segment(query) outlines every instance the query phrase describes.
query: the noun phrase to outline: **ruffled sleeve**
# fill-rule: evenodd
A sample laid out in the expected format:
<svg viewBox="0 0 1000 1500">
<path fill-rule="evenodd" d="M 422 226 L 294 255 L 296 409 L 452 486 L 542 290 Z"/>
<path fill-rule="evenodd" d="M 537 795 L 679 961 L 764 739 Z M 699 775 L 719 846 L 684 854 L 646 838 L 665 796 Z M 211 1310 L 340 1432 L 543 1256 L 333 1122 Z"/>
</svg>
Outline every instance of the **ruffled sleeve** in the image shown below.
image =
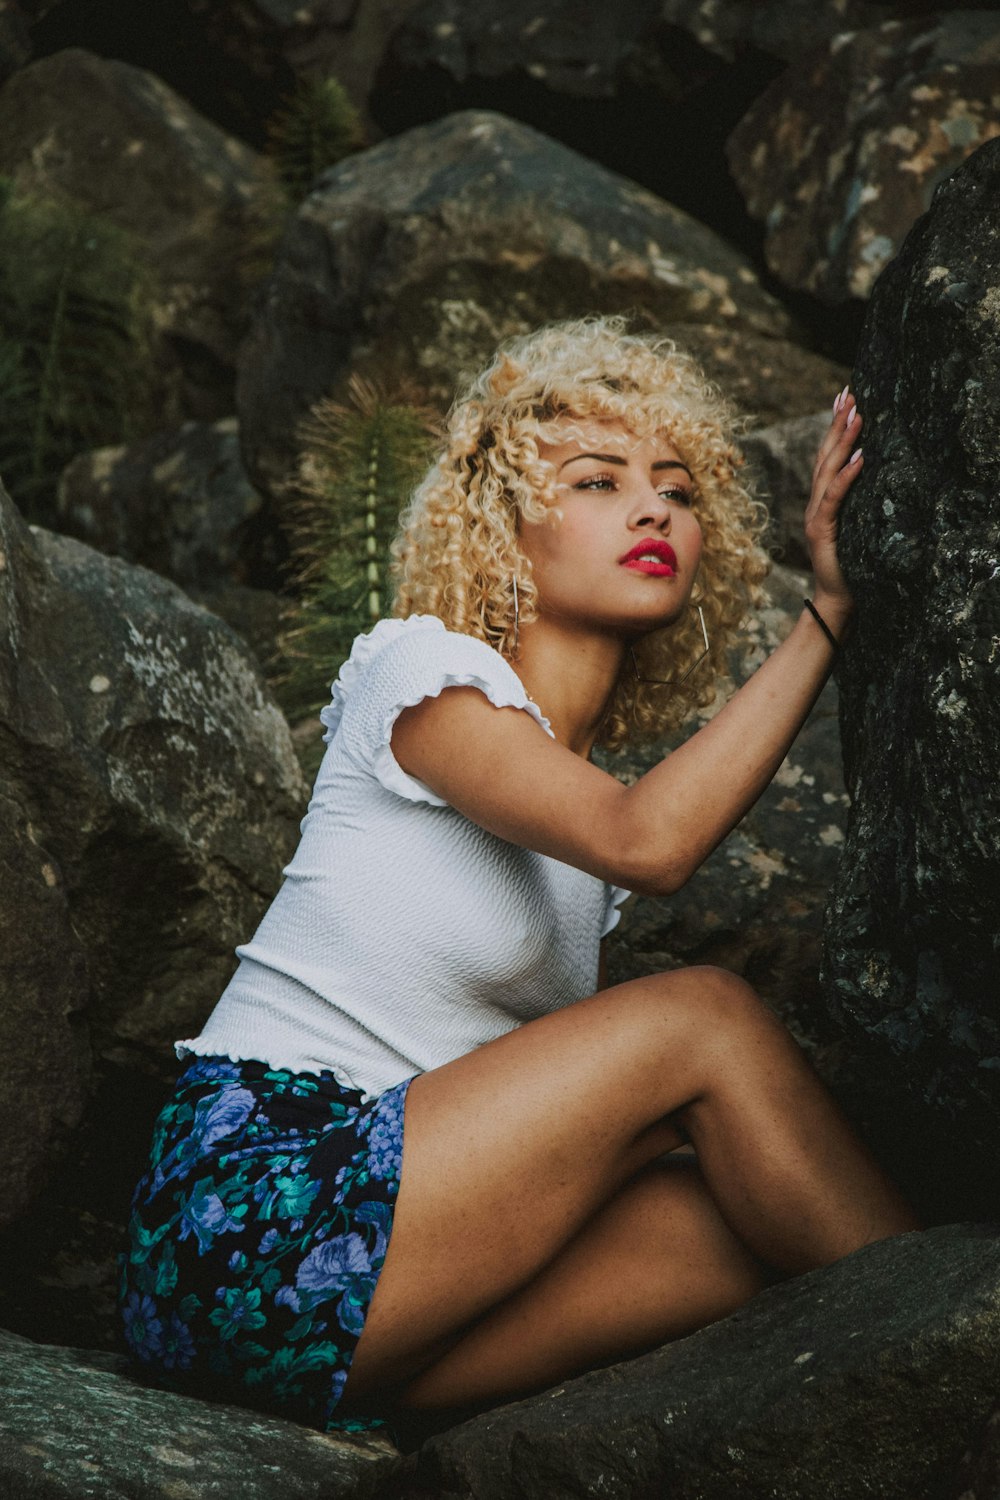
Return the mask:
<svg viewBox="0 0 1000 1500">
<path fill-rule="evenodd" d="M 604 922 L 601 932 L 602 939 L 618 925 L 621 914 L 621 906 L 629 897 L 632 893 L 628 889 L 608 884 L 608 900 L 606 908 Z"/>
<path fill-rule="evenodd" d="M 354 758 L 366 765 L 385 788 L 407 800 L 445 807 L 446 801 L 398 766 L 390 746 L 392 730 L 399 713 L 428 697 L 436 697 L 448 686 L 474 686 L 496 707 L 515 707 L 525 711 L 553 738 L 551 725 L 527 694 L 515 671 L 492 647 L 475 638 L 447 630 L 443 622 L 433 615 L 414 615 L 407 618 L 381 620 L 369 634 L 359 636 L 332 689 L 331 703 L 321 713 L 328 741 L 339 735 Z"/>
</svg>

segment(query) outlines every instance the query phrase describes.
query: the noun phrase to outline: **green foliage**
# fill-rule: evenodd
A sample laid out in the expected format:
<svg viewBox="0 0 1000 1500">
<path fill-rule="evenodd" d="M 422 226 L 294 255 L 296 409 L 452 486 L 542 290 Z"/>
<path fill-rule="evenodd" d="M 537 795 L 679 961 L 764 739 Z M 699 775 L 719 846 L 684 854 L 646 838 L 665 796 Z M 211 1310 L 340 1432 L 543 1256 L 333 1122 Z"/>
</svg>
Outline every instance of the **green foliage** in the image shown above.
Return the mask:
<svg viewBox="0 0 1000 1500">
<path fill-rule="evenodd" d="M 389 545 L 396 532 L 400 509 L 429 464 L 435 427 L 433 413 L 417 402 L 389 401 L 370 383 L 352 375 L 347 405 L 324 399 L 314 407 L 301 432 L 303 446 L 293 523 L 293 559 L 300 597 L 286 612 L 286 626 L 278 645 L 276 692 L 288 719 L 309 731 L 302 757 L 306 772 L 314 772 L 324 749 L 316 727 L 316 715 L 329 699 L 329 688 L 358 633 L 368 630 L 389 611 Z"/>
<path fill-rule="evenodd" d="M 144 425 L 150 389 L 150 289 L 148 277 L 124 232 L 73 205 L 19 194 L 5 181 L 0 190 L 0 473 L 15 499 L 34 519 L 45 520 L 59 473 L 76 452 L 127 440 Z"/>
<path fill-rule="evenodd" d="M 269 121 L 267 152 L 274 162 L 290 203 L 297 204 L 304 198 L 316 177 L 348 155 L 363 148 L 365 140 L 359 115 L 340 82 L 333 78 L 320 78 L 303 82 Z"/>
</svg>

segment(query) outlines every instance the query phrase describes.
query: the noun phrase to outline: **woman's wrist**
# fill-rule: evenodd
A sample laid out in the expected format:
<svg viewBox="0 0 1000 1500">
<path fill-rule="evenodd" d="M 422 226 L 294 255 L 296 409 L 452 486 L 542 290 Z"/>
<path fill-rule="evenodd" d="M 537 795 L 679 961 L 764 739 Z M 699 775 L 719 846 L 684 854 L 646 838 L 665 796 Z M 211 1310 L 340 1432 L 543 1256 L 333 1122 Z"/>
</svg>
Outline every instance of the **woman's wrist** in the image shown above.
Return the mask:
<svg viewBox="0 0 1000 1500">
<path fill-rule="evenodd" d="M 813 619 L 817 628 L 825 634 L 833 650 L 839 650 L 848 632 L 853 606 L 850 600 L 827 595 L 817 592 L 810 598 L 803 599 L 804 608 Z"/>
</svg>

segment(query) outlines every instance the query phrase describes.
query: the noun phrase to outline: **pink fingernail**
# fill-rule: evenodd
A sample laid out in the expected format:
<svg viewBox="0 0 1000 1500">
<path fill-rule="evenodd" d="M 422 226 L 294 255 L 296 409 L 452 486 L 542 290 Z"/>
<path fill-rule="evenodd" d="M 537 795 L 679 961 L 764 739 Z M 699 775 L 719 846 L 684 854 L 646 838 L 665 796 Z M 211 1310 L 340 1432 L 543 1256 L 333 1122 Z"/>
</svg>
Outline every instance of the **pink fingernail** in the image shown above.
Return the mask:
<svg viewBox="0 0 1000 1500">
<path fill-rule="evenodd" d="M 858 447 L 852 454 L 849 461 L 852 464 L 858 461 L 862 456 L 862 448 Z"/>
<path fill-rule="evenodd" d="M 857 417 L 857 410 L 856 406 L 852 406 L 846 422 L 846 427 L 848 428 L 853 424 Z"/>
</svg>

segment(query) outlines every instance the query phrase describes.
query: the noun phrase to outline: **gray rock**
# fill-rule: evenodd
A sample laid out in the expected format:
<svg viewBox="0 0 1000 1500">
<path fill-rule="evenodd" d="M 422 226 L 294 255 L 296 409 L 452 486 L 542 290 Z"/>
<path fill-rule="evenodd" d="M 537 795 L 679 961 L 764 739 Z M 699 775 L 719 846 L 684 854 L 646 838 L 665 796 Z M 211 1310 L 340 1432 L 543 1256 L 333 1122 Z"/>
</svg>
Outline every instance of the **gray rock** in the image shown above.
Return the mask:
<svg viewBox="0 0 1000 1500">
<path fill-rule="evenodd" d="M 665 1495 L 711 1500 L 953 1500 L 955 1470 L 993 1405 L 1000 1375 L 1000 1239 L 990 1226 L 952 1225 L 872 1244 L 828 1267 L 766 1290 L 736 1314 L 642 1358 L 589 1374 L 535 1397 L 480 1416 L 427 1441 L 388 1488 L 394 1500 L 573 1500 L 584 1495 L 633 1500 Z"/>
<path fill-rule="evenodd" d="M 748 432 L 742 444 L 756 492 L 768 506 L 771 518 L 765 543 L 773 556 L 793 568 L 809 568 L 809 558 L 804 536 L 803 519 L 805 506 L 810 494 L 813 463 L 832 416 L 831 409 L 805 416 L 794 418 Z"/>
<path fill-rule="evenodd" d="M 227 627 L 157 575 L 99 554 L 73 540 L 27 530 L 0 489 L 0 606 L 7 648 L 0 656 L 0 857 L 5 873 L 0 966 L 5 1054 L 0 1109 L 5 1148 L 5 1187 L 0 1222 L 14 1218 L 45 1179 L 57 1139 L 79 1119 L 92 1051 L 139 1065 L 149 1051 L 166 1058 L 172 1040 L 200 1024 L 232 970 L 232 948 L 254 928 L 294 844 L 305 793 L 287 727 L 246 650 Z"/>
<path fill-rule="evenodd" d="M 242 465 L 236 419 L 228 418 L 212 424 L 186 423 L 177 431 L 164 431 L 133 445 L 96 450 L 73 459 L 60 478 L 57 497 L 58 528 L 96 548 L 150 568 L 187 587 L 210 589 L 226 583 L 244 583 L 255 562 L 251 550 L 264 501 L 248 480 Z"/>
<path fill-rule="evenodd" d="M 293 470 L 295 429 L 311 405 L 351 369 L 380 375 L 390 386 L 404 378 L 417 382 L 430 399 L 448 404 L 458 382 L 490 358 L 500 337 L 567 315 L 628 309 L 683 339 L 688 329 L 721 328 L 719 368 L 739 363 L 734 346 L 745 331 L 767 344 L 776 359 L 791 330 L 788 316 L 762 288 L 748 262 L 710 231 L 672 206 L 527 127 L 488 112 L 458 113 L 347 159 L 322 177 L 289 226 L 240 360 L 238 407 L 248 473 L 264 490 L 277 491 Z M 830 390 L 810 407 L 832 400 L 837 387 L 825 361 L 816 361 Z M 784 416 L 811 408 L 793 404 Z"/>
<path fill-rule="evenodd" d="M 941 1215 L 991 1213 L 998 1202 L 997 1131 L 1000 1124 L 1000 1010 L 996 963 L 1000 934 L 1000 781 L 995 773 L 1000 721 L 997 669 L 1000 615 L 1000 249 L 995 229 L 995 206 L 1000 188 L 1000 140 L 976 152 L 936 193 L 933 204 L 875 288 L 862 337 L 854 385 L 865 424 L 866 465 L 842 519 L 842 555 L 859 607 L 839 676 L 846 775 L 853 803 L 845 850 L 828 915 L 825 961 L 826 1010 L 851 1045 L 848 1070 L 858 1097 L 907 1170 L 914 1190 Z"/>
<path fill-rule="evenodd" d="M 1000 1495 L 1000 1407 L 996 1407 L 978 1438 L 963 1456 L 959 1467 L 957 1483 L 948 1500 L 997 1500 Z"/>
<path fill-rule="evenodd" d="M 382 58 L 388 38 L 416 0 L 186 0 L 192 12 L 198 16 L 211 43 L 266 84 L 277 85 L 286 90 L 295 78 L 338 77 L 356 106 L 364 113 L 371 80 Z"/>
<path fill-rule="evenodd" d="M 784 285 L 813 293 L 830 304 L 867 298 L 879 273 L 894 255 L 908 229 L 929 204 L 935 186 L 997 131 L 995 98 L 1000 87 L 1000 29 L 995 12 L 962 10 L 948 14 L 886 23 L 873 29 L 843 33 L 801 59 L 762 93 L 729 139 L 730 167 L 752 214 L 766 224 L 765 252 L 768 264 Z"/>
<path fill-rule="evenodd" d="M 210 1495 L 220 1500 L 314 1500 L 367 1500 L 378 1492 L 398 1458 L 390 1442 L 379 1436 L 329 1436 L 289 1422 L 226 1405 L 203 1402 L 142 1386 L 131 1376 L 126 1360 L 116 1356 L 33 1343 L 0 1331 L 0 1399 L 4 1408 L 0 1434 L 0 1492 L 14 1500 L 192 1500 Z"/>
<path fill-rule="evenodd" d="M 848 807 L 841 770 L 836 688 L 828 684 L 788 756 L 758 803 L 676 896 L 665 900 L 636 896 L 627 903 L 609 946 L 609 977 L 614 982 L 692 963 L 717 963 L 747 977 L 810 1049 L 817 1051 L 813 1040 L 823 908 L 840 860 Z M 808 588 L 806 577 L 776 566 L 768 582 L 772 604 L 750 617 L 744 645 L 732 654 L 732 682 L 720 692 L 717 706 L 753 672 L 793 626 Z M 606 767 L 629 783 L 659 760 L 673 742 L 602 758 Z M 677 736 L 677 743 L 691 732 L 690 728 Z"/>
<path fill-rule="evenodd" d="M 11 0 L 0 0 L 0 82 L 21 67 L 31 56 L 31 43 L 27 19 L 22 8 Z"/>
<path fill-rule="evenodd" d="M 0 169 L 26 191 L 68 197 L 133 234 L 158 282 L 157 321 L 165 342 L 160 354 L 180 365 L 184 380 L 176 396 L 180 415 L 214 418 L 232 409 L 231 383 L 237 345 L 245 327 L 248 290 L 259 272 L 273 236 L 271 188 L 259 156 L 200 115 L 156 76 L 144 70 L 73 48 L 36 61 L 11 77 L 0 91 Z"/>
</svg>

